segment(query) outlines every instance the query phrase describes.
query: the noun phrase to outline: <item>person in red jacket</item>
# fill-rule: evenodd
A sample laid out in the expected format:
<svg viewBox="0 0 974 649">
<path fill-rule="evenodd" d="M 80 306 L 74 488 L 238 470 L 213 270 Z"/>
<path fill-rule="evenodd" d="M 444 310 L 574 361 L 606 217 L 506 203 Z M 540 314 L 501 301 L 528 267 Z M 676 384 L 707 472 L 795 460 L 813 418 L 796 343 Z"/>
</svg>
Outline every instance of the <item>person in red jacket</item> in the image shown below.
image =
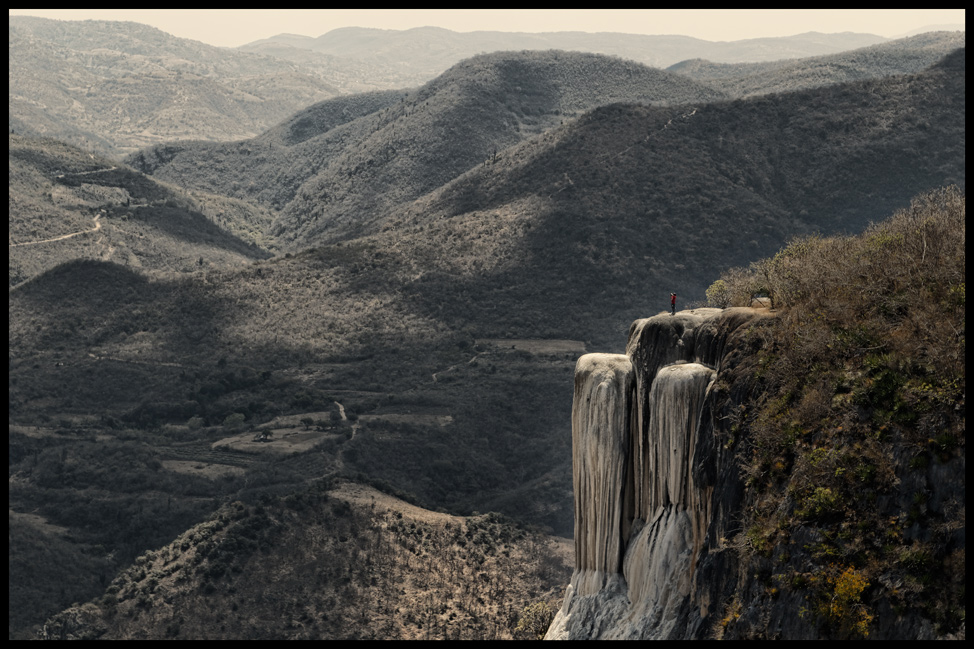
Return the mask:
<svg viewBox="0 0 974 649">
<path fill-rule="evenodd" d="M 675 315 L 675 307 L 677 295 L 676 294 L 671 292 L 671 315 Z"/>
</svg>

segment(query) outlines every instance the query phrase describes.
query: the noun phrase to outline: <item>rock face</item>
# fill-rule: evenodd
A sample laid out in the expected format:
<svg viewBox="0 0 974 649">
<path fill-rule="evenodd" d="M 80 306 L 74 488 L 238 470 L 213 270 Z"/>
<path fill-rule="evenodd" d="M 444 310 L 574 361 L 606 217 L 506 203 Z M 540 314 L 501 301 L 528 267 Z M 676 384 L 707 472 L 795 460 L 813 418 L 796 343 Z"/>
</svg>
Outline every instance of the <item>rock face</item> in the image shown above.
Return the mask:
<svg viewBox="0 0 974 649">
<path fill-rule="evenodd" d="M 638 320 L 631 325 L 626 354 L 586 354 L 577 363 L 572 418 L 576 567 L 563 604 L 547 634 L 546 639 L 658 639 L 697 637 L 708 615 L 709 595 L 698 586 L 700 558 L 719 540 L 728 522 L 725 511 L 724 495 L 715 495 L 718 455 L 714 449 L 712 392 L 726 360 L 727 340 L 755 319 L 769 316 L 767 310 L 739 309 L 699 309 Z"/>
<path fill-rule="evenodd" d="M 626 486 L 629 479 L 629 468 L 624 461 L 631 443 L 629 418 L 634 390 L 634 373 L 628 356 L 615 354 L 587 354 L 580 358 L 576 367 L 573 418 L 573 465 L 578 469 L 574 471 L 576 568 L 585 575 L 585 594 L 597 593 L 604 586 L 607 578 L 621 571 L 624 547 L 622 526 L 628 509 Z"/>
</svg>

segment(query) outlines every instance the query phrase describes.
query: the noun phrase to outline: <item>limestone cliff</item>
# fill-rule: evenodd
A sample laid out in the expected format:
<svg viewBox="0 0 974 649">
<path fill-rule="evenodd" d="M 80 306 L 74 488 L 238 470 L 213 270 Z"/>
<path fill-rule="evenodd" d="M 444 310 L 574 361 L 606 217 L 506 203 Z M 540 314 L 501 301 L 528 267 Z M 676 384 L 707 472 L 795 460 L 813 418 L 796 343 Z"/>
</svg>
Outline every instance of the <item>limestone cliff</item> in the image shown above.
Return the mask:
<svg viewBox="0 0 974 649">
<path fill-rule="evenodd" d="M 717 454 L 713 451 L 714 387 L 721 376 L 729 340 L 756 319 L 769 316 L 767 309 L 699 309 L 638 320 L 631 325 L 626 354 L 589 354 L 580 358 L 576 367 L 573 418 L 576 567 L 563 604 L 547 634 L 547 639 L 631 639 L 697 637 L 708 615 L 709 592 L 699 587 L 697 571 L 702 553 L 715 548 L 729 523 L 722 505 L 728 494 L 715 496 Z"/>
<path fill-rule="evenodd" d="M 966 388 L 965 197 L 952 186 L 919 196 L 904 210 L 858 236 L 796 239 L 771 259 L 728 273 L 712 286 L 733 303 L 744 303 L 754 286 L 774 286 L 776 312 L 763 308 L 702 309 L 637 320 L 631 327 L 625 355 L 587 355 L 577 362 L 573 411 L 576 565 L 563 604 L 546 633 L 550 639 L 966 639 Z"/>
<path fill-rule="evenodd" d="M 843 404 L 869 402 L 862 396 L 847 397 L 841 385 L 830 399 L 832 411 L 807 408 L 815 394 L 793 393 L 793 398 L 834 434 L 831 438 L 795 420 L 773 420 L 779 436 L 801 436 L 766 469 L 757 460 L 767 440 L 755 438 L 755 425 L 780 403 L 760 376 L 781 352 L 781 324 L 786 316 L 766 308 L 697 309 L 638 320 L 630 328 L 626 354 L 586 354 L 577 362 L 572 416 L 576 565 L 562 605 L 548 631 L 546 639 L 852 638 L 903 639 L 964 638 L 964 455 L 933 436 L 939 428 L 962 427 L 963 399 L 936 411 L 933 405 L 914 405 L 932 423 L 900 424 L 892 434 L 887 426 L 890 398 L 848 412 Z M 842 369 L 851 382 L 867 370 L 851 364 Z M 841 437 L 851 418 L 859 417 L 860 432 Z M 758 485 L 761 474 L 774 470 L 782 476 Z M 908 441 L 920 434 L 930 437 L 921 445 Z M 788 461 L 795 467 L 785 478 Z"/>
</svg>

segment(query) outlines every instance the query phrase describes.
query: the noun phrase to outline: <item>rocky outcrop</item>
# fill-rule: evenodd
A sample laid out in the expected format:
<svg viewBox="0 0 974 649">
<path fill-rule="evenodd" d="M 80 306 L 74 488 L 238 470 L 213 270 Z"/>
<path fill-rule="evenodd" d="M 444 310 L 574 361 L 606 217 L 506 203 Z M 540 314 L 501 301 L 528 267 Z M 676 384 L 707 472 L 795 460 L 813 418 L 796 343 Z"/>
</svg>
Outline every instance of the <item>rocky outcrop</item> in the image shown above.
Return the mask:
<svg viewBox="0 0 974 649">
<path fill-rule="evenodd" d="M 547 639 L 645 639 L 697 637 L 709 613 L 709 592 L 701 592 L 697 573 L 701 558 L 720 538 L 727 523 L 725 494 L 714 495 L 720 459 L 714 448 L 714 387 L 734 347 L 727 342 L 755 319 L 769 316 L 767 309 L 700 309 L 638 320 L 631 325 L 626 354 L 589 354 L 581 357 L 576 367 L 572 420 L 574 462 L 576 567 L 562 606 L 548 632 Z"/>
<path fill-rule="evenodd" d="M 630 415 L 634 384 L 632 365 L 627 356 L 616 354 L 587 354 L 580 358 L 576 367 L 574 403 L 579 405 L 573 409 L 573 466 L 577 467 L 574 480 L 576 569 L 583 575 L 581 593 L 595 593 L 603 588 L 609 575 L 619 574 L 622 565 L 625 512 L 631 507 L 626 501 L 629 468 L 624 461 L 630 446 Z"/>
</svg>

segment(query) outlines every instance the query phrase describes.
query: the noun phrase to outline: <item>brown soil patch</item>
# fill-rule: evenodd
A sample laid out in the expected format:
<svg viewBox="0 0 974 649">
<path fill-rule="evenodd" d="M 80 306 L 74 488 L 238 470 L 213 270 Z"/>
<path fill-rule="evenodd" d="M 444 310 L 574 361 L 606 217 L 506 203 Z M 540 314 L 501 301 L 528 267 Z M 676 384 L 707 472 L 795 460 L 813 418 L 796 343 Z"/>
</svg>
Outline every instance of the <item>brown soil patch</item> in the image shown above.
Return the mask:
<svg viewBox="0 0 974 649">
<path fill-rule="evenodd" d="M 30 526 L 47 534 L 58 535 L 63 535 L 69 532 L 67 528 L 52 524 L 44 517 L 36 514 L 17 512 L 12 509 L 8 508 L 9 513 L 8 518 L 8 525 L 18 523 Z"/>
<path fill-rule="evenodd" d="M 266 453 L 289 454 L 307 451 L 325 439 L 339 437 L 338 433 L 309 430 L 300 429 L 270 429 L 273 434 L 268 441 L 254 441 L 256 431 L 250 431 L 224 438 L 213 443 L 211 448 L 215 450 L 228 450 L 249 453 Z"/>
<path fill-rule="evenodd" d="M 380 491 L 370 486 L 351 482 L 346 482 L 330 492 L 334 496 L 356 505 L 369 507 L 374 503 L 377 509 L 388 512 L 401 512 L 404 516 L 421 522 L 442 524 L 449 523 L 457 524 L 468 518 L 477 518 L 459 516 L 427 510 Z M 550 536 L 551 547 L 555 554 L 568 566 L 574 565 L 574 543 L 573 539 L 554 536 Z"/>
<path fill-rule="evenodd" d="M 211 479 L 215 479 L 227 475 L 240 475 L 246 472 L 244 468 L 223 464 L 201 462 L 197 461 L 171 460 L 164 460 L 161 465 L 168 470 L 183 474 L 201 476 Z"/>
<path fill-rule="evenodd" d="M 475 343 L 484 347 L 495 348 L 499 351 L 526 351 L 533 354 L 585 354 L 587 350 L 584 342 L 572 340 L 557 339 L 480 339 Z"/>
<path fill-rule="evenodd" d="M 380 491 L 370 486 L 348 482 L 342 484 L 330 493 L 336 497 L 345 500 L 350 503 L 368 507 L 374 503 L 378 510 L 393 512 L 400 512 L 404 515 L 414 520 L 430 523 L 458 523 L 464 520 L 463 517 L 427 510 Z"/>
</svg>

